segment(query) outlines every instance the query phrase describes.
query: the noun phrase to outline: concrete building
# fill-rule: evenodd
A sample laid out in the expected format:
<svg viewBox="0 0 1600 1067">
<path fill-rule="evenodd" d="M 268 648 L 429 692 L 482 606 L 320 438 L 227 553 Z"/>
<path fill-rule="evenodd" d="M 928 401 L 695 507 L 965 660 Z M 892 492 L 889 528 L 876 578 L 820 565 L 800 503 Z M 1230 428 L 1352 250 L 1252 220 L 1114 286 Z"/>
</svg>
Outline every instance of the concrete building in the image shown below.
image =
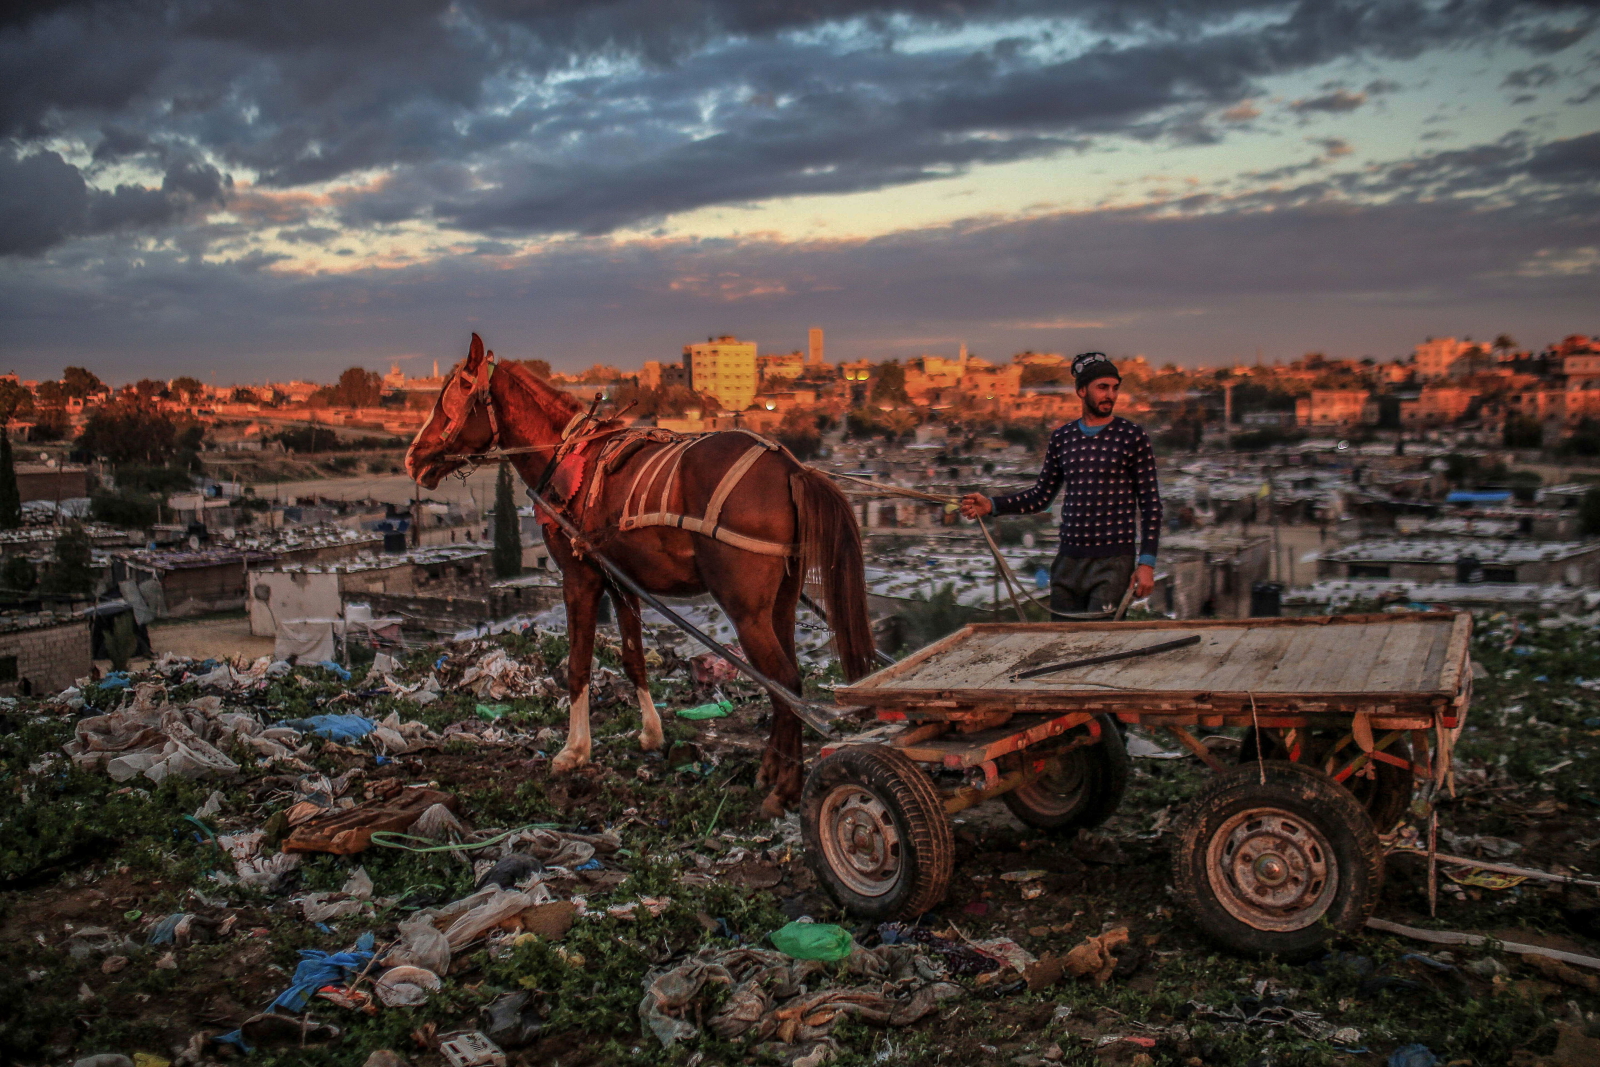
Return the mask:
<svg viewBox="0 0 1600 1067">
<path fill-rule="evenodd" d="M 1445 338 L 1429 338 L 1414 348 L 1413 361 L 1417 377 L 1424 381 L 1437 381 L 1450 377 L 1454 364 L 1471 349 L 1478 346 L 1469 340 L 1462 341 L 1449 337 Z"/>
<path fill-rule="evenodd" d="M 41 612 L 0 616 L 0 696 L 54 694 L 74 684 L 76 679 L 89 674 L 91 667 L 91 623 L 88 617 Z"/>
<path fill-rule="evenodd" d="M 17 462 L 14 466 L 21 501 L 25 503 L 36 500 L 55 501 L 86 497 L 88 493 L 87 478 L 87 469 L 82 465 L 35 462 Z"/>
<path fill-rule="evenodd" d="M 743 342 L 731 335 L 724 335 L 700 344 L 685 345 L 683 351 L 683 364 L 689 378 L 689 385 L 694 391 L 715 397 L 724 410 L 741 411 L 751 406 L 758 388 L 757 361 L 757 343 Z"/>
<path fill-rule="evenodd" d="M 248 576 L 250 627 L 253 636 L 275 636 L 281 623 L 312 619 L 342 618 L 343 604 L 350 600 L 368 600 L 376 596 L 435 596 L 444 594 L 481 591 L 488 578 L 488 549 L 464 546 L 442 546 L 415 550 L 401 555 L 384 555 L 322 563 L 286 563 L 251 569 Z"/>
<path fill-rule="evenodd" d="M 824 330 L 819 327 L 811 327 L 808 332 L 808 344 L 807 365 L 815 368 L 820 367 L 825 363 L 824 352 Z"/>
<path fill-rule="evenodd" d="M 805 354 L 799 351 L 794 351 L 786 354 L 761 356 L 757 357 L 756 364 L 759 383 L 763 386 L 770 382 L 781 380 L 792 381 L 802 376 L 806 368 Z"/>
<path fill-rule="evenodd" d="M 1326 615 L 1359 603 L 1374 605 L 1403 604 L 1435 609 L 1553 614 L 1562 612 L 1577 613 L 1585 610 L 1596 594 L 1561 584 L 1424 582 L 1407 580 L 1356 579 L 1333 579 L 1316 582 L 1310 587 L 1285 592 L 1282 602 L 1284 614 L 1296 616 Z"/>
<path fill-rule="evenodd" d="M 1428 385 L 1423 388 L 1416 400 L 1401 400 L 1399 405 L 1401 422 L 1405 428 L 1412 429 L 1443 426 L 1452 424 L 1466 415 L 1480 395 L 1478 390 L 1459 386 L 1444 386 Z"/>
<path fill-rule="evenodd" d="M 1163 607 L 1180 619 L 1206 617 L 1245 618 L 1250 616 L 1252 589 L 1257 582 L 1267 581 L 1271 575 L 1271 539 L 1264 535 L 1243 536 L 1216 531 L 1200 531 L 1166 536 L 1162 542 L 1161 567 L 1171 575 L 1167 602 Z"/>
<path fill-rule="evenodd" d="M 1423 583 L 1563 584 L 1573 587 L 1590 587 L 1600 584 L 1600 542 L 1514 542 L 1441 538 L 1437 539 L 1359 541 L 1324 554 L 1318 560 L 1318 578 L 1406 580 Z"/>
<path fill-rule="evenodd" d="M 1296 400 L 1296 420 L 1300 426 L 1313 429 L 1333 431 L 1360 424 L 1370 395 L 1367 390 L 1313 390 L 1309 396 Z"/>
</svg>

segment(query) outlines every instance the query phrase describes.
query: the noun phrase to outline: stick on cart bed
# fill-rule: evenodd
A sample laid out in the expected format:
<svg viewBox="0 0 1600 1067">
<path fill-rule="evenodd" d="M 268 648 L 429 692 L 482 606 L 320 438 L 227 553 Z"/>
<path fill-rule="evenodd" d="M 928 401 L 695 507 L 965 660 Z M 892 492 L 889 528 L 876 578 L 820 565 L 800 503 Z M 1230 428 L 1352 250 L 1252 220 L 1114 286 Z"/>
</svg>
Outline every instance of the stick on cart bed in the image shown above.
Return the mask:
<svg viewBox="0 0 1600 1067">
<path fill-rule="evenodd" d="M 1384 868 L 1378 834 L 1392 829 L 1407 809 L 1415 780 L 1444 781 L 1470 698 L 1469 614 L 1418 613 L 1300 618 L 972 625 L 834 694 L 840 703 L 871 708 L 881 725 L 865 734 L 828 743 L 804 786 L 803 827 L 816 872 L 848 909 L 863 917 L 887 919 L 922 914 L 944 899 L 954 851 L 949 815 L 998 796 L 1028 825 L 1066 833 L 1100 824 L 1115 811 L 1130 775 L 1120 727 L 1135 723 L 1168 732 L 1216 773 L 1180 819 L 1173 856 L 1173 882 L 1205 933 L 1232 950 L 1295 958 L 1317 953 L 1335 932 L 1359 930 L 1375 906 Z M 1245 741 L 1237 756 L 1219 757 L 1195 731 L 1244 727 Z M 1080 665 L 1029 678 L 1029 670 L 1066 661 Z"/>
</svg>

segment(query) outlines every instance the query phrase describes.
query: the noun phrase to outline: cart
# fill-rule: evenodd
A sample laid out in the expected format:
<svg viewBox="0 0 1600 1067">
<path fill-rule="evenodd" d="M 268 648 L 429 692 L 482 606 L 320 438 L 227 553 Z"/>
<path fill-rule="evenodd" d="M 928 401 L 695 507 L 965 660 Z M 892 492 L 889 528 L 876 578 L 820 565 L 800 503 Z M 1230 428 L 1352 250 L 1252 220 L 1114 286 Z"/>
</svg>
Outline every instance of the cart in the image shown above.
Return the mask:
<svg viewBox="0 0 1600 1067">
<path fill-rule="evenodd" d="M 1232 951 L 1297 958 L 1321 951 L 1330 937 L 1361 928 L 1377 901 L 1385 864 L 1379 834 L 1392 830 L 1408 808 L 1415 780 L 1444 781 L 1470 698 L 1469 614 L 1411 613 L 1300 618 L 971 625 L 835 693 L 838 703 L 871 709 L 878 726 L 824 747 L 804 786 L 801 816 L 809 858 L 819 878 L 851 913 L 874 920 L 919 916 L 945 897 L 955 852 L 949 815 L 996 797 L 1029 826 L 1069 833 L 1099 825 L 1116 810 L 1131 772 L 1122 736 L 1126 723 L 1165 730 L 1215 773 L 1176 820 L 1172 882 L 1204 933 Z M 1023 678 L 1032 668 L 1086 660 L 1102 661 Z M 1244 727 L 1242 743 L 1196 732 Z"/>
</svg>

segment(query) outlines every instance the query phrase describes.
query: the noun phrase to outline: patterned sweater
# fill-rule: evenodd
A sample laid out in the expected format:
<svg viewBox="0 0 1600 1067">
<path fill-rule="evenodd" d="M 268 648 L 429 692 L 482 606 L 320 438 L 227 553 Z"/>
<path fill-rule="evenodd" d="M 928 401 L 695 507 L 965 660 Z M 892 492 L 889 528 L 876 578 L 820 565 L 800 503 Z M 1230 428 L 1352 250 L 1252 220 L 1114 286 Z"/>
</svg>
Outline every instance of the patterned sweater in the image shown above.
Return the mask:
<svg viewBox="0 0 1600 1067">
<path fill-rule="evenodd" d="M 1064 481 L 1065 486 L 1060 533 L 1060 552 L 1069 557 L 1103 557 L 1133 554 L 1137 539 L 1142 562 L 1152 562 L 1158 550 L 1162 511 L 1152 442 L 1141 427 L 1119 416 L 1090 435 L 1084 433 L 1077 419 L 1053 431 L 1036 485 L 1018 493 L 993 497 L 994 514 L 1035 513 L 1047 509 Z"/>
</svg>

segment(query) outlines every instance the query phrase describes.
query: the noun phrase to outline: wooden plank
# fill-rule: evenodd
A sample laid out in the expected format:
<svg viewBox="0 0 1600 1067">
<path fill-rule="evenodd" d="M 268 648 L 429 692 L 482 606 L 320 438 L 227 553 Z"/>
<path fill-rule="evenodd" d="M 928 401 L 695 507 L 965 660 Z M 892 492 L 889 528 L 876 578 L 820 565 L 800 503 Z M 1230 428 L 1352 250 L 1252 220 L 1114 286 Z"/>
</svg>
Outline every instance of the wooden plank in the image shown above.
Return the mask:
<svg viewBox="0 0 1600 1067">
<path fill-rule="evenodd" d="M 1016 634 L 1011 635 L 979 634 L 962 646 L 952 650 L 939 660 L 928 663 L 921 671 L 902 680 L 895 688 L 938 689 L 943 688 L 988 689 L 990 679 L 1002 676 L 1009 665 L 1024 654 L 1022 650 L 1013 651 L 1008 646 L 1020 645 L 1023 649 L 1037 642 L 1038 635 Z"/>
<path fill-rule="evenodd" d="M 1417 625 L 1418 641 L 1403 666 L 1398 669 L 1398 676 L 1384 687 L 1408 692 L 1434 692 L 1437 686 L 1437 674 L 1430 680 L 1425 672 L 1426 665 L 1436 646 L 1447 642 L 1450 625 Z"/>
<path fill-rule="evenodd" d="M 1472 615 L 1464 612 L 1456 615 L 1447 649 L 1447 657 L 1440 679 L 1439 689 L 1447 693 L 1454 694 L 1461 684 L 1462 672 L 1468 669 Z"/>
<path fill-rule="evenodd" d="M 903 659 L 859 680 L 847 689 L 876 688 L 902 677 L 936 656 L 940 656 L 950 649 L 965 643 L 972 636 L 973 627 L 969 625 L 915 652 Z"/>
<path fill-rule="evenodd" d="M 1368 676 L 1368 689 L 1380 691 L 1397 684 L 1407 669 L 1413 655 L 1426 638 L 1426 632 L 1422 628 L 1413 626 L 1393 627 L 1390 639 L 1385 642 Z"/>
<path fill-rule="evenodd" d="M 1370 626 L 1362 629 L 1348 656 L 1342 660 L 1342 668 L 1325 688 L 1332 691 L 1343 692 L 1358 691 L 1367 687 L 1367 679 L 1385 642 L 1389 639 L 1393 627 Z M 1340 665 L 1341 657 L 1329 657 L 1335 667 Z"/>
<path fill-rule="evenodd" d="M 1220 692 L 1246 692 L 1261 688 L 1265 682 L 1268 668 L 1279 660 L 1292 639 L 1293 633 L 1279 628 L 1253 629 L 1248 630 L 1234 648 L 1226 663 L 1202 678 L 1196 680 L 1198 685 Z"/>
</svg>

